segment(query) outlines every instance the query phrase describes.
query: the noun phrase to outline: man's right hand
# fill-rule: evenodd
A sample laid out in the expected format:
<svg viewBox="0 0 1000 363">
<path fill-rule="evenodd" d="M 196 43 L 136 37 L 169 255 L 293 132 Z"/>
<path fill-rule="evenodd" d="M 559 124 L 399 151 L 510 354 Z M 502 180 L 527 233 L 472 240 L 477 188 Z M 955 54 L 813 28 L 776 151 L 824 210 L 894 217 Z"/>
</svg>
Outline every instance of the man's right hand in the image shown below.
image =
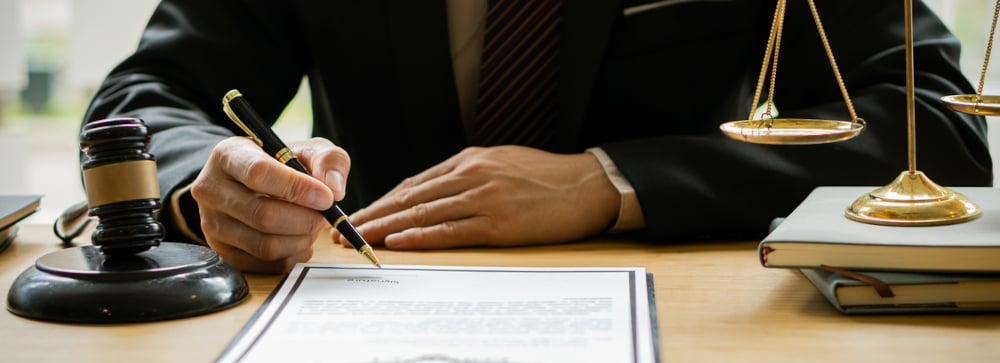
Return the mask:
<svg viewBox="0 0 1000 363">
<path fill-rule="evenodd" d="M 208 244 L 225 260 L 241 270 L 259 272 L 287 272 L 298 262 L 308 261 L 313 255 L 313 243 L 320 231 L 329 229 L 329 225 L 318 211 L 328 209 L 335 201 L 343 198 L 350 160 L 346 152 L 326 139 L 319 138 L 289 143 L 289 148 L 311 172 L 311 176 L 299 172 L 279 162 L 245 137 L 231 137 L 219 143 L 191 187 L 191 194 L 197 202 L 201 218 L 201 226 Z"/>
</svg>

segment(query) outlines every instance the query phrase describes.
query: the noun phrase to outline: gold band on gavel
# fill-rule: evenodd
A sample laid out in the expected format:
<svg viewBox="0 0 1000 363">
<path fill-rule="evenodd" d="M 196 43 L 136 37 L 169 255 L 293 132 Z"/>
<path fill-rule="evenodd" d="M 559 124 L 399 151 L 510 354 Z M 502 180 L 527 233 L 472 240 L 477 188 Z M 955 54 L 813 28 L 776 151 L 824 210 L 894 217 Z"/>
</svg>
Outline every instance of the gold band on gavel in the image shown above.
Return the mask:
<svg viewBox="0 0 1000 363">
<path fill-rule="evenodd" d="M 159 186 L 157 178 L 155 161 L 149 160 L 141 160 L 109 164 L 84 170 L 83 174 L 85 187 L 87 191 L 88 203 L 91 208 L 123 201 L 160 198 Z"/>
</svg>

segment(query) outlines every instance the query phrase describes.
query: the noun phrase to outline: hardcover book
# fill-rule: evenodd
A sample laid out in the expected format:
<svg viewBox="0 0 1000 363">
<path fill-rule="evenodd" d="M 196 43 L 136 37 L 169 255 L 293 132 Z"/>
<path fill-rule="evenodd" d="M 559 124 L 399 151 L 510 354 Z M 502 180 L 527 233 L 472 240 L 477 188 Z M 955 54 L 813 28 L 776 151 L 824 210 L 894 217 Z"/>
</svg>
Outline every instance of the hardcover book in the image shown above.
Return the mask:
<svg viewBox="0 0 1000 363">
<path fill-rule="evenodd" d="M 976 219 L 962 223 L 936 226 L 888 226 L 863 223 L 847 219 L 844 211 L 856 198 L 878 187 L 818 187 L 758 245 L 758 255 L 763 266 L 783 268 L 816 268 L 822 265 L 851 270 L 872 271 L 961 272 L 1000 273 L 1000 189 L 987 187 L 956 187 L 951 190 L 965 195 L 982 209 L 982 215 Z"/>
<path fill-rule="evenodd" d="M 0 230 L 5 229 L 11 226 L 35 212 L 39 208 L 41 195 L 0 195 Z"/>
<path fill-rule="evenodd" d="M 935 274 L 892 272 L 862 272 L 843 274 L 822 269 L 801 269 L 802 274 L 816 287 L 837 310 L 850 314 L 889 313 L 1000 311 L 1000 274 Z M 864 276 L 860 281 L 856 275 Z"/>
<path fill-rule="evenodd" d="M 39 208 L 41 195 L 0 195 L 0 251 L 4 250 L 9 245 L 16 235 L 16 223 L 22 220 L 35 212 Z"/>
</svg>

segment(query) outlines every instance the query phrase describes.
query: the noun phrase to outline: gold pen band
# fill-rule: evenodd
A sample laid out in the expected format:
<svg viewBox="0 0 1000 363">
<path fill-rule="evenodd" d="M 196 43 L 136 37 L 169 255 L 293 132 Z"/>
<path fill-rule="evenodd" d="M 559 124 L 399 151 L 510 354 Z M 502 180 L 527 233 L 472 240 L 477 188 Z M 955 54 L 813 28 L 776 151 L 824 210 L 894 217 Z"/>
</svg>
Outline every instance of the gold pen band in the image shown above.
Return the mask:
<svg viewBox="0 0 1000 363">
<path fill-rule="evenodd" d="M 332 227 L 335 229 L 337 228 L 339 224 L 348 219 L 346 215 L 342 215 L 335 221 Z"/>
<path fill-rule="evenodd" d="M 276 153 L 275 156 L 276 159 L 285 164 L 286 164 L 291 160 L 296 158 L 294 154 L 286 147 L 287 148 L 283 148 Z"/>
</svg>

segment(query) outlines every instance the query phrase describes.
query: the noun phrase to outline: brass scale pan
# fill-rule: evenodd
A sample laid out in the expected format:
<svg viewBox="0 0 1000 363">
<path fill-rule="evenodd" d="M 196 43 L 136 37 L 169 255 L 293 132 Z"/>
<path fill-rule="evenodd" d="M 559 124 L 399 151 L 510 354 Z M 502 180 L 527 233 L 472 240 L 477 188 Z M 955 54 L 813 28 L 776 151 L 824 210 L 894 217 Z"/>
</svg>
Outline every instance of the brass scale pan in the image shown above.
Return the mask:
<svg viewBox="0 0 1000 363">
<path fill-rule="evenodd" d="M 853 120 L 847 121 L 808 119 L 786 119 L 778 118 L 767 120 L 762 119 L 754 120 L 752 114 L 749 120 L 731 121 L 720 126 L 721 131 L 730 138 L 747 142 L 765 144 L 815 144 L 842 141 L 858 135 L 864 130 L 865 124 L 863 120 L 856 117 L 834 61 L 824 34 L 822 37 L 839 83 Z M 1000 116 L 1000 95 L 982 95 L 983 88 L 998 16 L 1000 12 L 1000 0 L 996 4 L 978 89 L 976 94 L 949 95 L 941 98 L 942 102 L 952 110 L 963 113 L 984 116 Z M 767 68 L 773 45 L 775 62 L 773 74 L 777 69 L 777 50 L 780 45 L 780 34 L 784 13 L 784 0 L 779 2 L 765 59 L 754 102 L 758 100 L 765 69 Z M 822 26 L 817 16 L 816 23 L 822 34 Z M 768 106 L 774 101 L 769 97 Z M 815 9 L 809 1 L 816 17 Z M 772 89 L 774 79 L 772 74 Z"/>
<path fill-rule="evenodd" d="M 992 95 L 982 95 L 988 68 L 998 17 L 1000 17 L 1000 1 L 996 1 L 995 7 L 980 78 L 976 94 L 955 95 L 942 97 L 941 100 L 952 110 L 969 114 L 985 116 L 995 116 L 1000 115 L 1000 96 Z"/>
<path fill-rule="evenodd" d="M 778 57 L 786 0 L 779 0 L 773 21 L 768 43 L 752 103 L 751 109 L 757 107 L 769 65 L 771 65 L 770 82 L 765 112 L 759 119 L 755 119 L 756 110 L 746 120 L 732 121 L 720 125 L 720 129 L 724 135 L 736 140 L 753 143 L 766 144 L 815 144 L 835 142 L 849 139 L 861 133 L 865 127 L 865 122 L 856 115 L 827 39 L 816 8 L 812 0 L 807 1 L 811 11 L 834 74 L 852 120 L 846 121 L 815 119 L 772 118 L 773 97 L 776 80 Z"/>
<path fill-rule="evenodd" d="M 942 101 L 952 110 L 969 114 L 985 116 L 995 116 L 1000 115 L 1000 96 L 983 95 L 979 96 L 972 94 L 956 95 L 941 97 Z"/>
<path fill-rule="evenodd" d="M 753 120 L 730 121 L 720 126 L 721 131 L 729 137 L 741 141 L 762 144 L 803 145 L 835 142 L 849 139 L 861 133 L 866 126 L 863 122 L 811 119 L 785 119 L 780 118 L 769 121 Z"/>
</svg>

